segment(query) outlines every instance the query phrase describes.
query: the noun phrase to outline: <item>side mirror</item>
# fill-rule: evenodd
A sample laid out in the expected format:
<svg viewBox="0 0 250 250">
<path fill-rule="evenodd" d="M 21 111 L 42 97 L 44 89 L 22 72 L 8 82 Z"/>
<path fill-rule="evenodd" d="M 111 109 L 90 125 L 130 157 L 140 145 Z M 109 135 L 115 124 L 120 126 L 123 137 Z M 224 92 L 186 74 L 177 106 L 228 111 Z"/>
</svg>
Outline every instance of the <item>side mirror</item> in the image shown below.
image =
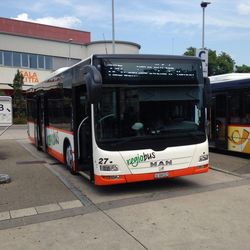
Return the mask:
<svg viewBox="0 0 250 250">
<path fill-rule="evenodd" d="M 88 100 L 92 104 L 99 102 L 101 98 L 102 82 L 102 78 L 100 73 L 96 68 L 95 66 L 91 65 L 87 65 L 83 67 L 84 81 L 86 83 Z"/>
</svg>

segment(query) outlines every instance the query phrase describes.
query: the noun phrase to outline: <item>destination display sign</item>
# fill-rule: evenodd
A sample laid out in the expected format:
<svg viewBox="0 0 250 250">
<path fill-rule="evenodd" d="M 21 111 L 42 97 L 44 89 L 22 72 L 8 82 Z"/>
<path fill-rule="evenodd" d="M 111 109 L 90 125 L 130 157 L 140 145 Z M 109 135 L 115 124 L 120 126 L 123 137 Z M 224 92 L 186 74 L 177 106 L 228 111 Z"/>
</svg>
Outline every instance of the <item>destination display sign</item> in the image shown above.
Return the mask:
<svg viewBox="0 0 250 250">
<path fill-rule="evenodd" d="M 134 60 L 126 61 L 119 59 L 109 59 L 107 60 L 103 59 L 102 69 L 103 83 L 114 83 L 118 81 L 126 82 L 127 84 L 131 83 L 144 84 L 150 83 L 151 85 L 153 80 L 157 84 L 168 84 L 175 83 L 173 84 L 184 83 L 198 83 L 198 79 L 202 76 L 197 75 L 200 70 L 201 64 L 193 62 L 188 63 L 186 62 L 177 62 L 151 61 L 146 60 L 136 61 Z"/>
</svg>

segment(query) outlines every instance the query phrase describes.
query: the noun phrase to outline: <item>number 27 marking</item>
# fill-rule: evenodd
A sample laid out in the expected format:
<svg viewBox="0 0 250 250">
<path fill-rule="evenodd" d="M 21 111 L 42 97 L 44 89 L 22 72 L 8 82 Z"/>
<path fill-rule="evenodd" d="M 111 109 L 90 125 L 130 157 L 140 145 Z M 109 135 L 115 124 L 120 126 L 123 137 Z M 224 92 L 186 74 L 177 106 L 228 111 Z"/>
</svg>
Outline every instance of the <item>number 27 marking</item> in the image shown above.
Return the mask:
<svg viewBox="0 0 250 250">
<path fill-rule="evenodd" d="M 109 158 L 99 158 L 99 164 L 106 164 L 108 162 Z"/>
</svg>

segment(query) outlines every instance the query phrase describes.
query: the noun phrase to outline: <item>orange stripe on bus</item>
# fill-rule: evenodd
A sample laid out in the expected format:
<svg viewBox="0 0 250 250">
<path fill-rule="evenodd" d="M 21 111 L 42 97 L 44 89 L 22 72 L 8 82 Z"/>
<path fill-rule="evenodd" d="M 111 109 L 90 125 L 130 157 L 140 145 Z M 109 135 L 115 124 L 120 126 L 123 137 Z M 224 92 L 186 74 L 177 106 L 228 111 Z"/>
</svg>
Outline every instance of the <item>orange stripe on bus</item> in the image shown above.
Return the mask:
<svg viewBox="0 0 250 250">
<path fill-rule="evenodd" d="M 49 147 L 47 149 L 48 154 L 49 154 L 55 158 L 59 161 L 64 164 L 64 158 L 63 154 Z"/>
<path fill-rule="evenodd" d="M 49 154 L 53 157 L 55 158 L 60 162 L 64 164 L 65 162 L 63 154 L 62 154 L 59 152 L 49 147 L 47 149 L 48 154 Z M 76 171 L 77 171 L 76 166 L 76 164 L 74 160 L 73 163 L 73 170 Z"/>
<path fill-rule="evenodd" d="M 155 176 L 156 173 L 148 173 L 146 174 L 135 174 L 123 175 L 119 175 L 115 178 L 114 176 L 101 176 L 95 175 L 94 178 L 95 185 L 113 185 L 125 183 L 139 182 L 143 181 L 158 180 Z M 209 167 L 208 164 L 200 167 L 191 167 L 183 169 L 167 171 L 168 175 L 163 178 L 171 178 L 196 174 L 200 174 L 203 173 L 208 172 Z"/>
</svg>

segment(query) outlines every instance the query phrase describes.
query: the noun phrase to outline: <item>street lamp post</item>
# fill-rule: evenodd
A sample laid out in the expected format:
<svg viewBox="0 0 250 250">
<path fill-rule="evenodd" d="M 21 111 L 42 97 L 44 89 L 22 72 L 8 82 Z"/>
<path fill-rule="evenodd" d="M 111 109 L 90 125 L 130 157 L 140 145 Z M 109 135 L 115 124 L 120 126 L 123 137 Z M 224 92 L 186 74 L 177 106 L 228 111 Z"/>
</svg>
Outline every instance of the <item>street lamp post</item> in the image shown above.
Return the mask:
<svg viewBox="0 0 250 250">
<path fill-rule="evenodd" d="M 70 66 L 71 58 L 71 43 L 73 40 L 71 37 L 68 41 L 69 47 L 69 52 L 68 65 L 66 66 Z"/>
<path fill-rule="evenodd" d="M 114 0 L 112 0 L 112 53 L 115 54 L 115 32 L 114 17 Z"/>
<path fill-rule="evenodd" d="M 204 38 L 205 34 L 204 35 L 205 31 L 205 9 L 209 3 L 210 4 L 212 3 L 210 2 L 206 2 L 202 1 L 201 4 L 200 4 L 203 10 L 203 14 L 202 29 L 202 49 L 204 50 L 205 47 L 204 42 L 205 36 Z"/>
</svg>

